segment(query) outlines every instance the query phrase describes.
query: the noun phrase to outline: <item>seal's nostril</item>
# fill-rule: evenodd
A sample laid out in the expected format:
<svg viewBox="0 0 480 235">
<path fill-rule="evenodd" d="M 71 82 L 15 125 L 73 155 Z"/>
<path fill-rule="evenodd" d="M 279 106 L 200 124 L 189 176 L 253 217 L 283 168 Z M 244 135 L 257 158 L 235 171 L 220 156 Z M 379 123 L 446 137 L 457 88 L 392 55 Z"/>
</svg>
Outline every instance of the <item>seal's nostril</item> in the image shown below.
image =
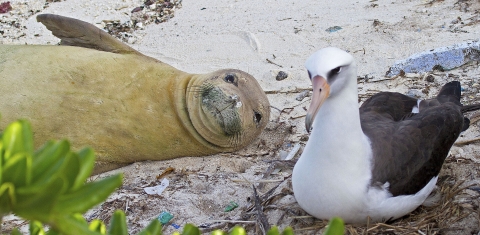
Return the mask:
<svg viewBox="0 0 480 235">
<path fill-rule="evenodd" d="M 254 120 L 257 125 L 259 124 L 262 118 L 262 115 L 256 111 L 254 111 Z"/>
</svg>

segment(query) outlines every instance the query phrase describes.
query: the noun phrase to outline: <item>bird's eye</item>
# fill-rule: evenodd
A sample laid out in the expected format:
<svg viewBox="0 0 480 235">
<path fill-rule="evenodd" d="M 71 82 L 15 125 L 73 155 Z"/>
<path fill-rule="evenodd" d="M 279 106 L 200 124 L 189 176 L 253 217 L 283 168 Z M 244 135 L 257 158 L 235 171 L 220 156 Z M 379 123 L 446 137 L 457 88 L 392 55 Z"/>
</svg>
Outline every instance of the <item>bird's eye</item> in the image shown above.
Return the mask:
<svg viewBox="0 0 480 235">
<path fill-rule="evenodd" d="M 338 66 L 340 67 L 337 67 L 331 70 L 332 75 L 333 74 L 337 74 L 341 72 L 342 68 L 343 67 Z"/>
<path fill-rule="evenodd" d="M 337 76 L 342 70 L 342 68 L 344 67 L 341 66 L 337 67 L 329 71 L 327 75 L 327 79 L 330 84 L 331 84 L 336 80 Z"/>
</svg>

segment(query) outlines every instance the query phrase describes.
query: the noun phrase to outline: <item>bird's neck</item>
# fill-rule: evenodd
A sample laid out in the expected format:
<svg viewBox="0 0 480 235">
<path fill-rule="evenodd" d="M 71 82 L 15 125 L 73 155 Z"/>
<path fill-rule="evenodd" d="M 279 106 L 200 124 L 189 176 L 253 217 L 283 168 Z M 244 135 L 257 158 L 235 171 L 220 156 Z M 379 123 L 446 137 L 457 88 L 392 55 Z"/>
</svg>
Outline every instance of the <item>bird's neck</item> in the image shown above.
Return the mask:
<svg viewBox="0 0 480 235">
<path fill-rule="evenodd" d="M 321 107 L 314 120 L 312 132 L 310 139 L 316 141 L 308 141 L 307 145 L 304 150 L 305 156 L 326 167 L 340 171 L 346 172 L 353 177 L 370 173 L 371 150 L 368 138 L 364 134 L 361 127 L 358 103 L 358 95 L 356 81 L 355 83 L 346 86 L 334 96 L 328 98 Z"/>
</svg>

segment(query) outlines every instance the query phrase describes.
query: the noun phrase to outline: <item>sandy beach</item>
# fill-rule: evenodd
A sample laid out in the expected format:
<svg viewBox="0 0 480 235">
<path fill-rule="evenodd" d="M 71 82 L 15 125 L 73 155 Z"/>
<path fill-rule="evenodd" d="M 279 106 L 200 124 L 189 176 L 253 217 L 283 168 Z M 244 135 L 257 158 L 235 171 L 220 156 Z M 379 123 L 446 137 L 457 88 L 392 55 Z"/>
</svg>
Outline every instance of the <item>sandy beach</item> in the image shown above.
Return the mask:
<svg viewBox="0 0 480 235">
<path fill-rule="evenodd" d="M 308 137 L 304 123 L 304 117 L 310 101 L 311 85 L 303 63 L 309 55 L 322 47 L 333 46 L 349 51 L 357 60 L 360 102 L 379 91 L 394 91 L 411 94 L 418 98 L 428 98 L 436 95 L 440 87 L 448 81 L 458 80 L 463 84 L 463 104 L 478 103 L 480 69 L 476 60 L 449 71 L 432 71 L 424 73 L 409 73 L 391 78 L 384 75 L 395 62 L 424 51 L 480 39 L 480 2 L 471 0 L 462 1 L 446 0 L 420 1 L 402 0 L 316 1 L 264 0 L 260 1 L 218 0 L 179 0 L 166 22 L 137 21 L 130 31 L 123 33 L 121 38 L 136 50 L 190 73 L 205 73 L 224 68 L 240 69 L 254 76 L 266 92 L 272 107 L 270 121 L 264 133 L 248 147 L 235 153 L 225 153 L 204 157 L 189 157 L 159 162 L 140 162 L 105 174 L 123 172 L 125 176 L 124 185 L 105 202 L 86 214 L 87 219 L 99 218 L 108 222 L 115 208 L 126 210 L 130 232 L 134 235 L 164 210 L 175 216 L 164 228 L 165 234 L 170 234 L 187 223 L 193 223 L 207 232 L 217 228 L 227 230 L 237 224 L 245 225 L 250 234 L 260 234 L 258 223 L 227 222 L 232 221 L 257 221 L 255 211 L 250 208 L 253 202 L 252 183 L 258 188 L 260 196 L 266 193 L 263 210 L 270 225 L 291 226 L 300 234 L 318 234 L 327 225 L 325 221 L 303 217 L 307 215 L 295 202 L 290 179 L 294 162 L 300 155 Z M 479 136 L 478 113 L 468 113 L 472 121 L 470 128 L 464 132 L 451 150 L 440 176 L 439 191 L 445 192 L 440 206 L 432 208 L 421 207 L 410 216 L 388 225 L 370 225 L 372 234 L 476 234 L 480 232 L 479 192 L 474 190 L 480 186 L 479 156 L 480 146 L 474 139 Z M 155 10 L 146 7 L 132 14 L 136 7 L 144 6 L 144 0 L 67 0 L 56 2 L 37 0 L 11 0 L 12 11 L 0 15 L 1 44 L 55 44 L 59 41 L 42 25 L 36 22 L 35 15 L 42 13 L 52 13 L 77 18 L 103 28 L 114 22 L 124 25 L 142 15 L 152 14 Z M 147 195 L 142 188 L 161 184 L 156 177 L 170 167 L 176 170 L 165 176 L 171 183 L 160 196 Z M 2 232 L 7 233 L 15 226 L 29 227 L 16 217 L 4 217 Z M 280 161 L 297 145 L 301 146 L 293 161 Z M 348 225 L 348 234 L 364 233 L 368 227 Z M 223 210 L 232 200 L 240 206 L 229 213 Z M 289 76 L 280 81 L 275 78 L 281 70 Z M 448 194 L 456 189 L 461 189 L 453 195 Z"/>
</svg>

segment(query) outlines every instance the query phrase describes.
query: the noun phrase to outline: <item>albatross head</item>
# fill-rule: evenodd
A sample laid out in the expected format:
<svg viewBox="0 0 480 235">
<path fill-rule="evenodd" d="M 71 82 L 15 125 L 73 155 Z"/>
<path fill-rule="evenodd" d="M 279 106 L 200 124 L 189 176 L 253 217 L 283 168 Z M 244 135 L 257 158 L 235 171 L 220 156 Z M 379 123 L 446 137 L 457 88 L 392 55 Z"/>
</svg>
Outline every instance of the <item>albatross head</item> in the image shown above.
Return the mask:
<svg viewBox="0 0 480 235">
<path fill-rule="evenodd" d="M 313 88 L 313 94 L 311 103 L 307 113 L 305 122 L 307 131 L 310 132 L 315 116 L 325 100 L 329 97 L 332 97 L 338 95 L 344 86 L 350 82 L 349 80 L 355 79 L 355 85 L 356 83 L 356 66 L 353 57 L 348 53 L 340 49 L 333 47 L 327 47 L 329 48 L 324 48 L 316 52 L 307 59 L 305 66 L 308 72 Z"/>
</svg>

